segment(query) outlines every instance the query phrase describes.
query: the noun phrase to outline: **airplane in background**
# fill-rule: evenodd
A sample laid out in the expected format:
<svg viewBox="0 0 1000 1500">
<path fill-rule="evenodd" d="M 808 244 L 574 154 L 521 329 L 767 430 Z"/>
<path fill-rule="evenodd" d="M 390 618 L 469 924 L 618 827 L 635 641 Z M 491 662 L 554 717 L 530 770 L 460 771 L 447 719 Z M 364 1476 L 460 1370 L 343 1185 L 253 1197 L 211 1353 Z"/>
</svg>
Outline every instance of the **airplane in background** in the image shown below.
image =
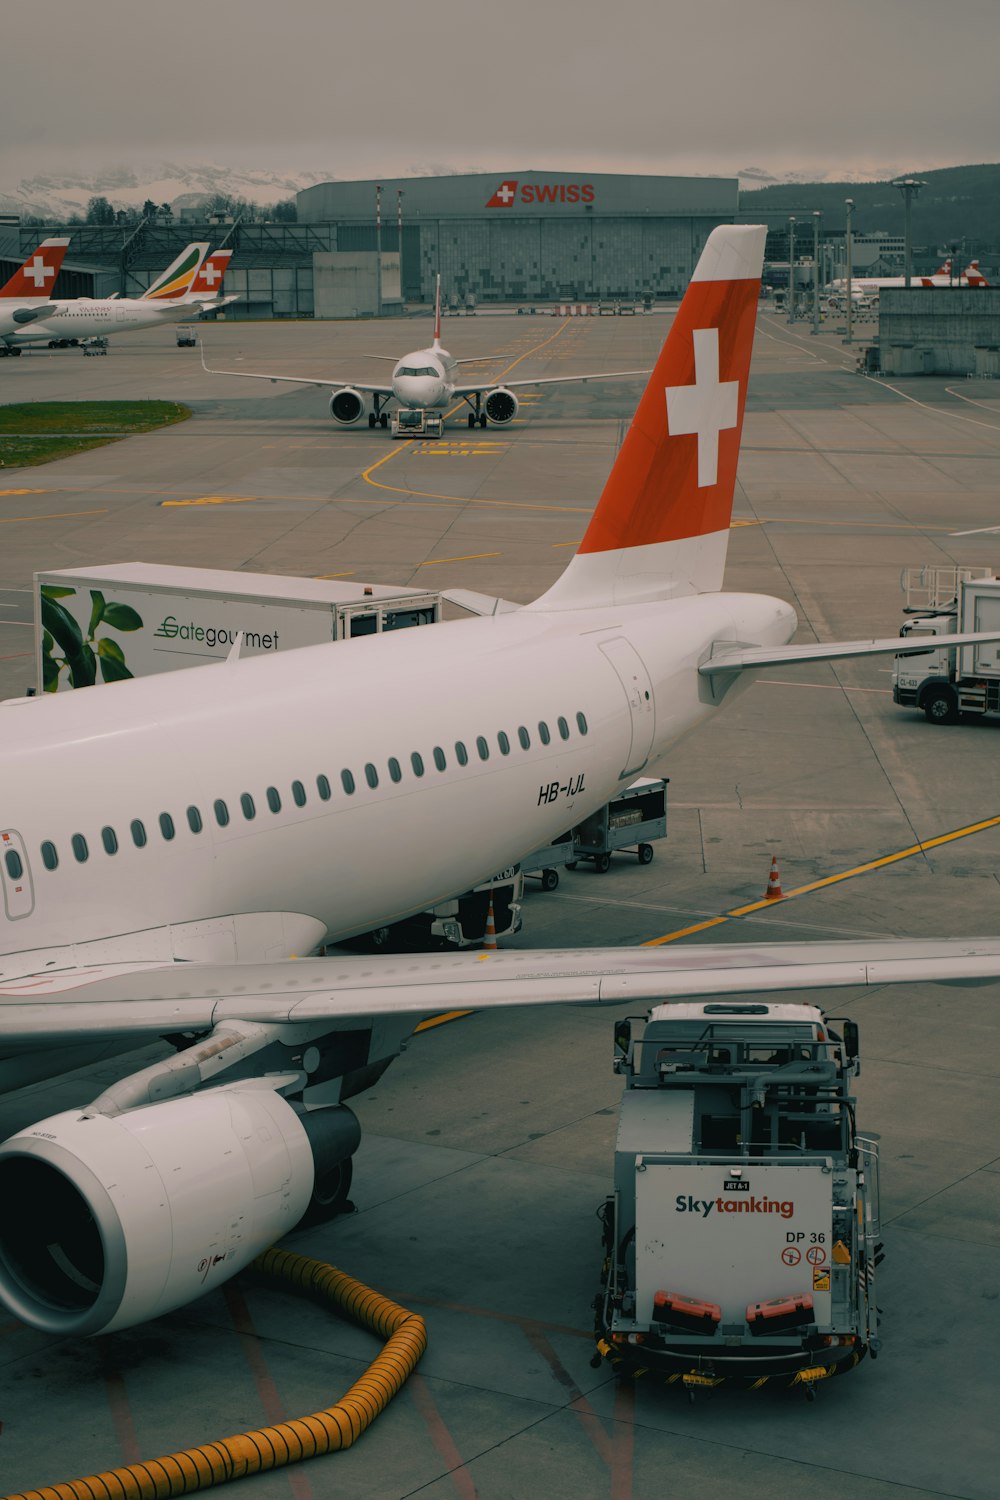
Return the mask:
<svg viewBox="0 0 1000 1500">
<path fill-rule="evenodd" d="M 10 348 L 3 340 L 4 335 L 19 332 L 56 309 L 57 304 L 51 300 L 51 295 L 70 241 L 68 236 L 45 239 L 0 289 L 0 356 L 20 353 L 20 348 Z"/>
<path fill-rule="evenodd" d="M 0 1145 L 0 1302 L 27 1325 L 61 1337 L 128 1328 L 213 1290 L 299 1222 L 318 1222 L 343 1208 L 361 1128 L 346 1102 L 380 1077 L 418 1017 L 452 1009 L 583 1001 L 616 1003 L 836 986 L 1000 978 L 1000 940 L 828 942 L 325 958 L 325 945 L 426 908 L 540 847 L 603 805 L 640 773 L 662 774 L 674 743 L 710 719 L 758 670 L 778 664 L 927 649 L 900 639 L 792 645 L 796 613 L 780 598 L 722 591 L 766 229 L 723 225 L 711 233 L 580 546 L 560 579 L 525 608 L 484 603 L 481 617 L 240 660 L 238 642 L 225 663 L 0 704 L 0 1088 L 13 1089 L 162 1036 L 179 1050 L 107 1087 L 97 1098 L 25 1128 Z M 42 620 L 61 651 L 81 655 L 85 648 L 73 619 L 54 598 Z M 953 635 L 951 645 L 995 637 Z"/>
<path fill-rule="evenodd" d="M 388 426 L 389 416 L 383 408 L 393 398 L 400 408 L 414 410 L 440 410 L 462 400 L 471 408 L 467 415 L 468 426 L 506 425 L 514 420 L 519 409 L 516 389 L 625 377 L 648 376 L 649 370 L 612 371 L 582 375 L 502 381 L 463 382 L 457 379 L 458 365 L 484 363 L 483 357 L 456 360 L 441 344 L 441 286 L 439 275 L 436 281 L 433 343 L 428 347 L 414 351 L 397 360 L 390 356 L 372 355 L 366 357 L 389 360 L 395 364 L 390 384 L 334 380 L 209 369 L 202 354 L 202 364 L 207 373 L 332 388 L 330 411 L 335 420 L 344 425 L 354 424 L 365 414 L 365 394 L 371 395 L 373 408 L 368 417 L 369 428 Z"/>
<path fill-rule="evenodd" d="M 221 249 L 208 255 L 208 243 L 189 244 L 139 298 L 77 298 L 54 302 L 53 309 L 33 322 L 29 328 L 0 335 L 13 350 L 22 344 L 46 343 L 51 347 L 68 347 L 84 339 L 146 329 L 197 315 L 204 311 L 215 311 L 237 299 L 221 296 L 222 278 L 234 251 Z"/>
<path fill-rule="evenodd" d="M 981 272 L 978 260 L 972 260 L 963 272 L 959 280 L 959 285 L 987 287 L 991 284 Z"/>
<path fill-rule="evenodd" d="M 989 286 L 989 282 L 981 273 L 978 261 L 972 261 L 959 276 L 953 276 L 953 262 L 947 258 L 935 272 L 927 275 L 915 273 L 911 275 L 911 287 Z M 876 297 L 881 289 L 903 287 L 907 284 L 905 276 L 871 278 L 855 276 L 851 278 L 852 301 L 870 297 Z M 838 278 L 831 282 L 826 290 L 843 297 L 847 288 L 847 278 Z"/>
</svg>

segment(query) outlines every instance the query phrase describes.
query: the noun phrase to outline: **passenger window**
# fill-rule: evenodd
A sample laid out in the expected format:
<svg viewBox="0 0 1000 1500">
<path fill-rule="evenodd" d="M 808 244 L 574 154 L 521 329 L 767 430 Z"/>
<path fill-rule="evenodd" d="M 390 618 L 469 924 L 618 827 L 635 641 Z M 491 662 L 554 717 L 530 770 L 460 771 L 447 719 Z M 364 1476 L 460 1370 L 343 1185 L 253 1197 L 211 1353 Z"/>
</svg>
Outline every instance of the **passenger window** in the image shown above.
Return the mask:
<svg viewBox="0 0 1000 1500">
<path fill-rule="evenodd" d="M 444 751 L 439 747 L 435 747 L 433 751 L 433 757 L 436 768 L 440 771 L 446 770 L 446 759 Z"/>
<path fill-rule="evenodd" d="M 19 854 L 14 850 L 10 849 L 5 852 L 5 862 L 9 876 L 13 879 L 20 879 L 23 873 L 23 864 Z"/>
<path fill-rule="evenodd" d="M 89 852 L 86 839 L 81 833 L 77 833 L 72 836 L 71 843 L 74 855 L 78 862 L 83 863 L 88 859 Z"/>
<path fill-rule="evenodd" d="M 551 738 L 550 732 L 547 725 L 544 721 L 540 721 L 538 727 L 539 737 L 543 745 L 549 745 Z"/>
<path fill-rule="evenodd" d="M 497 736 L 498 744 L 501 754 L 506 756 L 510 751 L 510 741 L 507 735 L 504 731 L 500 731 Z"/>
<path fill-rule="evenodd" d="M 43 864 L 47 870 L 54 871 L 58 866 L 58 854 L 55 845 L 50 841 L 44 841 L 41 845 L 41 853 Z"/>
<path fill-rule="evenodd" d="M 167 813 L 161 813 L 159 816 L 159 824 L 162 836 L 167 841 L 171 841 L 175 835 L 175 826 L 171 815 Z"/>
<path fill-rule="evenodd" d="M 518 730 L 518 737 L 521 747 L 526 750 L 530 748 L 530 734 L 524 726 L 520 726 Z"/>
<path fill-rule="evenodd" d="M 576 714 L 576 722 L 581 735 L 586 735 L 588 731 L 588 727 L 586 717 L 581 711 Z"/>
<path fill-rule="evenodd" d="M 352 794 L 355 790 L 355 781 L 352 772 L 345 768 L 341 773 L 341 779 L 344 790 L 348 795 Z"/>
<path fill-rule="evenodd" d="M 366 781 L 370 788 L 375 789 L 378 785 L 378 773 L 376 767 L 371 763 L 366 763 L 365 770 Z"/>
<path fill-rule="evenodd" d="M 460 766 L 467 766 L 469 758 L 468 752 L 464 743 L 460 741 L 455 743 L 455 751 L 456 757 Z"/>
<path fill-rule="evenodd" d="M 569 725 L 564 717 L 558 717 L 557 722 L 560 737 L 564 740 L 568 740 L 570 735 Z"/>
<path fill-rule="evenodd" d="M 222 799 L 217 799 L 214 803 L 214 810 L 217 823 L 221 827 L 226 827 L 230 820 L 229 811 L 226 802 Z"/>
<path fill-rule="evenodd" d="M 390 757 L 388 761 L 388 768 L 391 780 L 395 783 L 401 782 L 402 772 L 399 761 L 394 757 Z"/>
<path fill-rule="evenodd" d="M 316 779 L 318 793 L 321 800 L 325 801 L 330 800 L 331 794 L 331 787 L 328 779 L 325 775 L 319 774 Z"/>
<path fill-rule="evenodd" d="M 266 797 L 268 805 L 273 814 L 278 814 L 281 810 L 281 800 L 280 795 L 276 788 L 272 786 L 267 789 Z"/>
<path fill-rule="evenodd" d="M 201 833 L 203 826 L 202 818 L 198 808 L 192 805 L 187 808 L 187 820 L 190 828 L 193 833 Z"/>
<path fill-rule="evenodd" d="M 299 807 L 303 807 L 306 803 L 306 794 L 304 786 L 301 781 L 297 780 L 292 782 L 292 794 L 295 804 Z"/>
<path fill-rule="evenodd" d="M 136 819 L 131 822 L 130 829 L 134 845 L 138 848 L 146 847 L 147 842 L 147 835 L 144 824 L 141 820 Z"/>
<path fill-rule="evenodd" d="M 102 830 L 101 836 L 103 845 L 106 851 L 110 855 L 115 854 L 118 850 L 118 841 L 114 829 L 109 826 L 105 826 Z"/>
<path fill-rule="evenodd" d="M 414 774 L 418 777 L 422 777 L 424 773 L 424 763 L 421 755 L 417 752 L 411 753 L 411 764 Z"/>
<path fill-rule="evenodd" d="M 486 739 L 482 736 L 478 736 L 476 741 L 477 749 L 479 756 L 482 761 L 487 761 L 489 757 L 489 747 Z"/>
<path fill-rule="evenodd" d="M 254 800 L 251 794 L 245 792 L 241 794 L 240 801 L 244 817 L 248 821 L 254 820 L 256 811 Z"/>
</svg>

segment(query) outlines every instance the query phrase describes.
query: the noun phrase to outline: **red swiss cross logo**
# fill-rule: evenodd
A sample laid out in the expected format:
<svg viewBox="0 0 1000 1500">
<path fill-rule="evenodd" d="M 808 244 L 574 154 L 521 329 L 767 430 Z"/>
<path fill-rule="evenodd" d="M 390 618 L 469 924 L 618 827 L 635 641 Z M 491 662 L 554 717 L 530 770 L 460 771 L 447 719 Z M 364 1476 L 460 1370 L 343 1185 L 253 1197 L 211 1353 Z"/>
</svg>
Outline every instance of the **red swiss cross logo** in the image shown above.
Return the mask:
<svg viewBox="0 0 1000 1500">
<path fill-rule="evenodd" d="M 517 195 L 518 181 L 514 180 L 504 180 L 485 205 L 487 208 L 496 207 L 509 207 L 515 200 Z"/>
</svg>

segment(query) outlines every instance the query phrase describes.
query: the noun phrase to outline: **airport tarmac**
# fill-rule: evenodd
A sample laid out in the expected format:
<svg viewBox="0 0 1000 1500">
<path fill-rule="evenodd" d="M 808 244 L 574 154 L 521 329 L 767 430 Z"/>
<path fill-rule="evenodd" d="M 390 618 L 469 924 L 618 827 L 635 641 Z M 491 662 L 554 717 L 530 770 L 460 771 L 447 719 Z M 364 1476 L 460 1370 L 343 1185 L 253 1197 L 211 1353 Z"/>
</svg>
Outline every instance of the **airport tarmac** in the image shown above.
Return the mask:
<svg viewBox="0 0 1000 1500">
<path fill-rule="evenodd" d="M 650 1382 L 623 1386 L 588 1362 L 601 1252 L 596 1211 L 609 1188 L 619 1086 L 611 1071 L 613 1011 L 577 1006 L 471 1016 L 420 1034 L 356 1108 L 366 1133 L 356 1160 L 353 1216 L 289 1237 L 289 1248 L 333 1263 L 426 1317 L 430 1344 L 415 1377 L 351 1451 L 239 1483 L 233 1493 L 271 1500 L 327 1497 L 631 1500 L 662 1493 L 709 1500 L 731 1491 L 751 1500 L 898 1500 L 996 1495 L 996 1352 L 1000 1344 L 1000 989 L 904 986 L 816 997 L 861 1022 L 860 1126 L 881 1139 L 885 1261 L 879 1273 L 883 1352 L 806 1403 L 797 1393 L 721 1393 L 695 1403 Z M 192 421 L 45 466 L 0 473 L 0 697 L 19 695 L 33 680 L 29 591 L 33 570 L 131 560 L 481 590 L 524 602 L 553 580 L 581 536 L 642 386 L 630 380 L 530 392 L 513 426 L 470 432 L 460 414 L 439 443 L 394 444 L 386 433 L 335 427 L 323 392 L 205 375 L 196 351 L 160 331 L 113 340 L 106 360 L 47 350 L 0 362 L 0 402 L 146 396 L 186 401 Z M 695 738 L 678 746 L 670 768 L 669 835 L 649 867 L 620 854 L 604 876 L 583 864 L 548 894 L 530 880 L 518 947 L 981 934 L 1000 932 L 1000 722 L 937 727 L 891 704 L 888 662 L 877 659 L 769 670 Z M 900 570 L 911 563 L 996 565 L 1000 538 L 950 534 L 999 523 L 1000 403 L 990 384 L 929 378 L 883 384 L 854 374 L 854 357 L 828 323 L 818 334 L 766 311 L 759 318 L 726 586 L 775 594 L 795 603 L 802 640 L 893 636 L 901 620 Z M 376 1348 L 369 1336 L 245 1274 L 226 1291 L 148 1325 L 88 1342 L 59 1341 L 0 1320 L 0 1489 L 6 1494 L 177 1450 L 330 1405 L 362 1371 Z M 444 341 L 457 357 L 489 356 L 484 371 L 542 375 L 650 366 L 666 330 L 665 316 L 561 320 L 518 316 L 447 320 Z M 365 352 L 400 354 L 424 340 L 421 322 L 213 325 L 203 331 L 209 364 L 316 376 L 365 375 Z M 0 1102 L 0 1132 L 92 1098 L 110 1076 L 135 1067 L 118 1060 Z M 726 915 L 763 897 L 774 853 L 786 898 L 743 916 Z"/>
</svg>

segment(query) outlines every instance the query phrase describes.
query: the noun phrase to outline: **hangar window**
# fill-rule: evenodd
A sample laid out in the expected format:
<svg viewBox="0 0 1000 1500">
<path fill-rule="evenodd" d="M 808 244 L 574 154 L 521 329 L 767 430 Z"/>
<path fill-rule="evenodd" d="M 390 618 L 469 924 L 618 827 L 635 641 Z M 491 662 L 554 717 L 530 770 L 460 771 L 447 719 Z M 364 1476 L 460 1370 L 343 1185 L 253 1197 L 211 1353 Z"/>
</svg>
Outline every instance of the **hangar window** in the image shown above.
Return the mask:
<svg viewBox="0 0 1000 1500">
<path fill-rule="evenodd" d="M 568 740 L 570 735 L 569 726 L 565 718 L 560 716 L 557 720 L 557 723 L 560 736 L 563 740 Z"/>
<path fill-rule="evenodd" d="M 391 780 L 395 783 L 399 783 L 402 778 L 402 771 L 399 761 L 394 757 L 390 757 L 388 761 L 388 769 Z"/>
<path fill-rule="evenodd" d="M 175 835 L 175 828 L 174 821 L 171 815 L 167 813 L 161 813 L 159 816 L 159 824 L 162 836 L 164 840 L 169 841 L 173 839 Z"/>
<path fill-rule="evenodd" d="M 325 775 L 321 774 L 316 777 L 317 789 L 320 799 L 324 801 L 330 800 L 331 794 L 331 789 L 329 780 Z"/>
<path fill-rule="evenodd" d="M 455 752 L 459 765 L 464 766 L 468 764 L 469 758 L 467 748 L 463 742 L 459 741 L 455 743 Z"/>
<path fill-rule="evenodd" d="M 23 873 L 23 863 L 18 853 L 12 849 L 8 849 L 5 853 L 5 862 L 9 876 L 15 880 L 20 879 Z"/>
<path fill-rule="evenodd" d="M 530 736 L 528 731 L 525 726 L 520 726 L 518 730 L 518 737 L 521 747 L 526 750 L 530 748 Z"/>
<path fill-rule="evenodd" d="M 373 789 L 377 788 L 379 781 L 377 769 L 373 763 L 366 763 L 365 768 L 365 776 L 368 786 Z"/>
<path fill-rule="evenodd" d="M 440 771 L 446 770 L 446 759 L 444 751 L 439 747 L 435 747 L 433 751 L 433 757 L 436 768 Z"/>
<path fill-rule="evenodd" d="M 145 847 L 147 840 L 147 835 L 144 824 L 141 820 L 136 819 L 131 822 L 130 829 L 133 842 L 137 848 Z"/>
<path fill-rule="evenodd" d="M 110 855 L 115 854 L 118 850 L 118 841 L 114 829 L 109 826 L 105 826 L 102 830 L 101 834 L 102 842 L 106 852 Z"/>
<path fill-rule="evenodd" d="M 201 832 L 203 827 L 202 817 L 198 808 L 192 805 L 188 807 L 186 815 L 188 824 L 191 831 L 196 834 Z"/>
<path fill-rule="evenodd" d="M 246 792 L 241 794 L 240 801 L 244 817 L 248 821 L 255 819 L 256 812 L 254 800 L 251 794 Z"/>
<path fill-rule="evenodd" d="M 281 800 L 280 795 L 276 788 L 272 786 L 267 789 L 266 797 L 268 805 L 271 811 L 276 814 L 280 812 L 281 808 Z"/>
<path fill-rule="evenodd" d="M 588 731 L 588 727 L 586 717 L 581 711 L 576 714 L 576 722 L 581 735 L 586 735 Z"/>
<path fill-rule="evenodd" d="M 222 799 L 216 799 L 214 803 L 214 811 L 217 823 L 221 827 L 226 827 L 230 820 L 229 811 L 226 802 Z"/>
<path fill-rule="evenodd" d="M 550 732 L 547 725 L 544 721 L 539 721 L 538 728 L 539 737 L 543 745 L 549 745 L 551 738 Z"/>
<path fill-rule="evenodd" d="M 414 774 L 418 777 L 422 777 L 424 773 L 424 764 L 422 756 L 417 752 L 411 753 L 411 763 Z"/>
<path fill-rule="evenodd" d="M 78 862 L 83 863 L 88 859 L 89 852 L 86 839 L 81 833 L 77 833 L 72 836 L 71 843 L 74 855 Z"/>
<path fill-rule="evenodd" d="M 355 790 L 355 781 L 352 773 L 348 768 L 341 771 L 341 779 L 344 790 L 348 795 L 352 794 Z"/>
<path fill-rule="evenodd" d="M 292 782 L 292 795 L 296 806 L 301 807 L 305 805 L 307 800 L 304 786 L 301 781 L 297 780 Z"/>
<path fill-rule="evenodd" d="M 484 736 L 478 736 L 476 742 L 477 749 L 479 756 L 482 761 L 487 761 L 489 758 L 489 746 Z"/>
<path fill-rule="evenodd" d="M 58 867 L 58 854 L 55 845 L 50 841 L 44 841 L 41 845 L 41 854 L 43 863 L 46 869 L 53 871 Z"/>
<path fill-rule="evenodd" d="M 502 755 L 506 756 L 510 751 L 510 739 L 504 731 L 499 731 L 497 737 L 498 745 Z"/>
</svg>

